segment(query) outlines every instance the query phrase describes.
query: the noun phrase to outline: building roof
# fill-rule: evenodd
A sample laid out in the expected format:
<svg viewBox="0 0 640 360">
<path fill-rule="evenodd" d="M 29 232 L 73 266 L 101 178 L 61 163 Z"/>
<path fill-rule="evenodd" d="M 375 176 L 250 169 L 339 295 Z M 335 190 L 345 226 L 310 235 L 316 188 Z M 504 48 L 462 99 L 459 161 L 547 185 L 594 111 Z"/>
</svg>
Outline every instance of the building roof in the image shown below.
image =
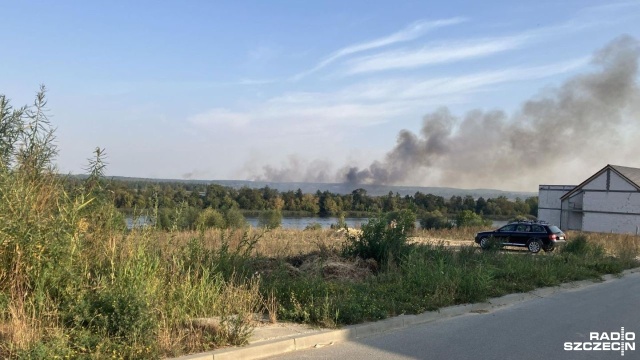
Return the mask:
<svg viewBox="0 0 640 360">
<path fill-rule="evenodd" d="M 620 175 L 627 180 L 640 189 L 640 168 L 636 168 L 614 165 L 608 165 Z"/>
<path fill-rule="evenodd" d="M 608 164 L 603 168 L 590 177 L 570 191 L 563 195 L 561 198 L 563 200 L 571 196 L 581 189 L 588 183 L 606 171 L 611 170 L 624 179 L 632 185 L 640 192 L 640 168 L 635 168 L 616 165 L 612 165 Z"/>
</svg>

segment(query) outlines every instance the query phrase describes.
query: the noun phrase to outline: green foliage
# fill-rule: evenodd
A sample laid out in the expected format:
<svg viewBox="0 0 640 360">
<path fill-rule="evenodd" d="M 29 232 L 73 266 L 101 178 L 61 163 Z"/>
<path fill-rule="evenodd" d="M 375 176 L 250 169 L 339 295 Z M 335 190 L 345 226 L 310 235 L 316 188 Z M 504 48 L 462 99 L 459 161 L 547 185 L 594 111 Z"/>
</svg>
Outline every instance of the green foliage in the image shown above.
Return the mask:
<svg viewBox="0 0 640 360">
<path fill-rule="evenodd" d="M 233 229 L 241 229 L 246 227 L 247 223 L 244 217 L 241 212 L 236 208 L 234 207 L 229 209 L 225 213 L 225 218 L 227 227 Z"/>
<path fill-rule="evenodd" d="M 482 216 L 478 215 L 473 212 L 469 210 L 462 210 L 456 217 L 456 227 L 472 227 L 489 226 L 492 224 L 491 220 L 483 219 Z"/>
<path fill-rule="evenodd" d="M 197 228 L 201 225 L 206 227 L 205 223 L 201 223 L 200 221 L 214 220 L 205 218 L 212 213 L 202 215 L 205 217 L 201 217 L 201 212 L 199 209 L 189 206 L 187 202 L 183 202 L 181 205 L 175 208 L 157 208 L 153 221 L 158 229 L 173 231 L 193 230 Z"/>
<path fill-rule="evenodd" d="M 530 215 L 518 215 L 508 220 L 509 224 L 511 222 L 528 221 L 531 220 L 535 220 L 535 217 L 534 217 Z"/>
<path fill-rule="evenodd" d="M 261 299 L 257 281 L 244 277 L 234 278 L 233 273 L 244 275 L 250 253 L 258 238 L 245 237 L 233 249 L 223 237 L 220 249 L 213 251 L 199 243 L 173 244 L 168 254 L 160 251 L 152 228 L 125 231 L 123 215 L 113 206 L 115 194 L 103 178 L 106 152 L 98 147 L 89 163 L 87 180 L 73 182 L 55 173 L 53 135 L 44 112 L 45 103 L 43 87 L 33 106 L 14 110 L 4 96 L 0 97 L 0 358 L 158 358 L 167 352 L 200 351 L 212 347 L 246 342 L 252 326 L 248 315 L 260 310 Z M 157 192 L 147 197 L 156 203 L 156 224 L 172 230 L 194 228 L 200 212 L 185 200 L 175 208 L 157 208 L 166 198 Z M 215 334 L 185 325 L 189 319 L 215 316 L 224 320 Z M 202 216 L 203 224 L 208 224 L 212 217 Z"/>
<path fill-rule="evenodd" d="M 304 230 L 311 231 L 315 231 L 320 230 L 322 229 L 322 225 L 320 223 L 316 222 L 312 222 L 306 226 Z"/>
<path fill-rule="evenodd" d="M 502 249 L 503 245 L 501 240 L 493 236 L 488 237 L 488 243 L 487 247 L 482 250 L 489 251 L 497 251 Z"/>
<path fill-rule="evenodd" d="M 436 210 L 429 212 L 424 212 L 420 217 L 420 226 L 424 229 L 432 230 L 445 229 L 449 229 L 453 228 L 453 225 L 440 211 Z"/>
<path fill-rule="evenodd" d="M 348 239 L 343 251 L 346 256 L 357 256 L 364 259 L 371 258 L 382 264 L 388 265 L 390 262 L 399 263 L 404 255 L 410 247 L 407 242 L 409 230 L 415 221 L 415 215 L 407 211 L 397 213 L 395 218 L 391 221 L 384 215 L 380 215 L 376 218 L 370 219 L 368 223 L 364 224 L 361 229 L 363 233 L 353 236 L 347 235 Z"/>
<path fill-rule="evenodd" d="M 345 216 L 344 213 L 340 213 L 338 217 L 338 219 L 337 223 L 333 224 L 330 225 L 331 229 L 340 229 L 347 228 L 347 224 L 345 220 Z"/>
<path fill-rule="evenodd" d="M 221 229 L 226 227 L 226 223 L 224 215 L 218 211 L 210 208 L 207 208 L 198 215 L 197 225 L 198 229 L 202 229 L 219 228 Z"/>
<path fill-rule="evenodd" d="M 587 238 L 584 234 L 579 234 L 576 236 L 561 247 L 561 252 L 564 254 L 569 254 L 585 256 L 593 256 L 598 257 L 604 255 L 604 249 L 601 245 L 590 243 Z"/>
<path fill-rule="evenodd" d="M 357 189 L 349 194 L 341 194 L 318 191 L 314 194 L 305 194 L 301 190 L 280 192 L 267 186 L 259 189 L 244 187 L 240 189 L 213 184 L 209 185 L 177 182 L 121 181 L 113 180 L 107 183 L 109 190 L 115 195 L 113 201 L 119 209 L 151 209 L 155 202 L 161 208 L 178 208 L 184 201 L 190 206 L 200 210 L 211 208 L 223 212 L 234 208 L 242 210 L 245 214 L 249 212 L 258 213 L 267 210 L 280 211 L 284 214 L 294 214 L 306 216 L 336 216 L 343 215 L 369 217 L 379 212 L 390 212 L 402 210 L 410 210 L 417 213 L 438 211 L 446 215 L 454 215 L 464 210 L 474 211 L 478 215 L 499 217 L 537 215 L 537 197 L 512 201 L 503 196 L 486 200 L 481 197 L 476 200 L 471 196 L 453 196 L 448 200 L 440 196 L 417 192 L 412 196 L 402 196 L 392 193 L 382 196 L 370 196 L 365 189 Z"/>
<path fill-rule="evenodd" d="M 399 227 L 405 232 L 409 232 L 415 230 L 416 217 L 415 213 L 410 210 L 404 209 L 405 210 L 394 211 L 386 213 L 385 216 L 387 223 L 395 227 Z"/>
<path fill-rule="evenodd" d="M 258 218 L 258 226 L 264 228 L 269 229 L 273 229 L 277 228 L 281 226 L 282 219 L 282 215 L 280 211 L 274 210 L 268 210 L 260 214 Z"/>
<path fill-rule="evenodd" d="M 620 260 L 597 252 L 587 252 L 582 254 L 546 255 L 533 257 L 491 252 L 478 251 L 477 247 L 463 247 L 455 250 L 442 246 L 415 246 L 406 252 L 399 266 L 389 267 L 375 276 L 357 281 L 337 280 L 325 280 L 317 276 L 302 276 L 291 272 L 285 267 L 265 278 L 265 288 L 276 289 L 281 307 L 279 314 L 281 319 L 315 324 L 327 323 L 350 324 L 380 319 L 400 314 L 414 314 L 447 306 L 484 301 L 488 298 L 516 292 L 526 292 L 538 287 L 557 285 L 564 282 L 597 278 L 604 273 L 617 273 L 629 266 L 637 266 L 638 262 L 627 264 Z M 321 306 L 328 309 L 320 311 Z"/>
</svg>

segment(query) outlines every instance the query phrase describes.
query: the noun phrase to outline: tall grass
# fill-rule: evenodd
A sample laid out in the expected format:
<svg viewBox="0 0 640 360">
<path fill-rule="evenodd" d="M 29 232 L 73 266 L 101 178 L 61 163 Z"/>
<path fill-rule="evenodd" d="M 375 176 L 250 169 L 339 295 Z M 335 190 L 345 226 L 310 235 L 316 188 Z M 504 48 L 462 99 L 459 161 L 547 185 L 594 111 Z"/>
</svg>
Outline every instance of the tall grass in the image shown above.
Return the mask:
<svg viewBox="0 0 640 360">
<path fill-rule="evenodd" d="M 260 281 L 244 273 L 242 263 L 256 242 L 247 235 L 237 246 L 230 248 L 226 236 L 219 236 L 220 248 L 204 249 L 202 234 L 190 234 L 187 242 L 163 249 L 157 245 L 158 232 L 151 228 L 126 232 L 121 214 L 113 207 L 109 192 L 103 187 L 104 151 L 98 148 L 88 167 L 89 177 L 81 187 L 66 191 L 53 163 L 56 152 L 53 131 L 46 116 L 45 89 L 41 88 L 33 105 L 15 109 L 4 96 L 0 96 L 0 358 L 108 357 L 125 358 L 149 358 L 202 350 L 229 344 L 245 343 L 252 327 L 251 317 L 262 310 L 263 299 L 259 291 Z M 215 326 L 201 327 L 192 320 L 201 317 L 218 319 Z"/>
</svg>

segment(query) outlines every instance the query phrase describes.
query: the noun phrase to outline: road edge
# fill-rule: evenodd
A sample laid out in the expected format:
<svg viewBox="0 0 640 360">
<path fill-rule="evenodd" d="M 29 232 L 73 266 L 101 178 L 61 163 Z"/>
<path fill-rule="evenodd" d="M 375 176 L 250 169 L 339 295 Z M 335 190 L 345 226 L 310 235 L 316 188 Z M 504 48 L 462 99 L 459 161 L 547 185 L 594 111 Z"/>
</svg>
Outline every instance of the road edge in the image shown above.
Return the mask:
<svg viewBox="0 0 640 360">
<path fill-rule="evenodd" d="M 602 281 L 594 280 L 585 280 L 566 283 L 556 286 L 536 289 L 526 293 L 515 293 L 489 299 L 486 302 L 451 306 L 437 310 L 415 315 L 401 315 L 374 322 L 347 326 L 343 328 L 334 330 L 320 329 L 311 333 L 267 341 L 258 342 L 242 347 L 230 347 L 202 353 L 182 356 L 168 360 L 213 360 L 236 359 L 250 360 L 263 358 L 306 349 L 317 348 L 397 330 L 416 325 L 423 324 L 471 313 L 486 313 L 496 309 L 524 302 L 532 299 L 550 296 L 559 292 L 575 290 L 613 280 L 631 274 L 640 272 L 640 268 L 626 269 L 620 274 L 608 274 L 601 276 Z"/>
</svg>

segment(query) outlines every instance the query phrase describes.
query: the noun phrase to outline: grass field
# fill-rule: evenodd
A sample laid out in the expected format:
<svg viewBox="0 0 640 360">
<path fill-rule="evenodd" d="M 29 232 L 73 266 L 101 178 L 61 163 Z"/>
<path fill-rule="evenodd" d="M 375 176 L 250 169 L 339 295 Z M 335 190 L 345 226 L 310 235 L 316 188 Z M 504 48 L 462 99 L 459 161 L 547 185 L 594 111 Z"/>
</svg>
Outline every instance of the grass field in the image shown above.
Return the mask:
<svg viewBox="0 0 640 360">
<path fill-rule="evenodd" d="M 330 327 L 379 319 L 399 314 L 415 313 L 455 304 L 481 301 L 489 297 L 613 273 L 638 265 L 637 257 L 640 253 L 640 237 L 622 235 L 569 233 L 570 238 L 578 240 L 584 245 L 555 253 L 532 255 L 521 251 L 522 256 L 496 251 L 482 251 L 471 241 L 477 229 L 458 229 L 435 231 L 417 231 L 407 234 L 407 247 L 396 261 L 385 262 L 345 254 L 345 246 L 363 233 L 348 238 L 345 230 L 212 230 L 185 232 L 164 232 L 149 228 L 127 232 L 93 224 L 91 217 L 79 217 L 71 223 L 69 243 L 53 245 L 44 236 L 12 248 L 6 238 L 0 254 L 4 259 L 14 254 L 12 267 L 2 267 L 0 275 L 0 356 L 9 358 L 78 357 L 152 358 L 177 355 L 244 343 L 252 331 L 256 314 L 263 314 L 275 321 L 291 321 Z M 210 319 L 215 325 L 205 327 L 196 319 Z M 103 209 L 101 219 L 116 216 Z M 55 234 L 42 227 L 40 235 Z M 29 253 L 30 261 L 15 259 Z"/>
</svg>

